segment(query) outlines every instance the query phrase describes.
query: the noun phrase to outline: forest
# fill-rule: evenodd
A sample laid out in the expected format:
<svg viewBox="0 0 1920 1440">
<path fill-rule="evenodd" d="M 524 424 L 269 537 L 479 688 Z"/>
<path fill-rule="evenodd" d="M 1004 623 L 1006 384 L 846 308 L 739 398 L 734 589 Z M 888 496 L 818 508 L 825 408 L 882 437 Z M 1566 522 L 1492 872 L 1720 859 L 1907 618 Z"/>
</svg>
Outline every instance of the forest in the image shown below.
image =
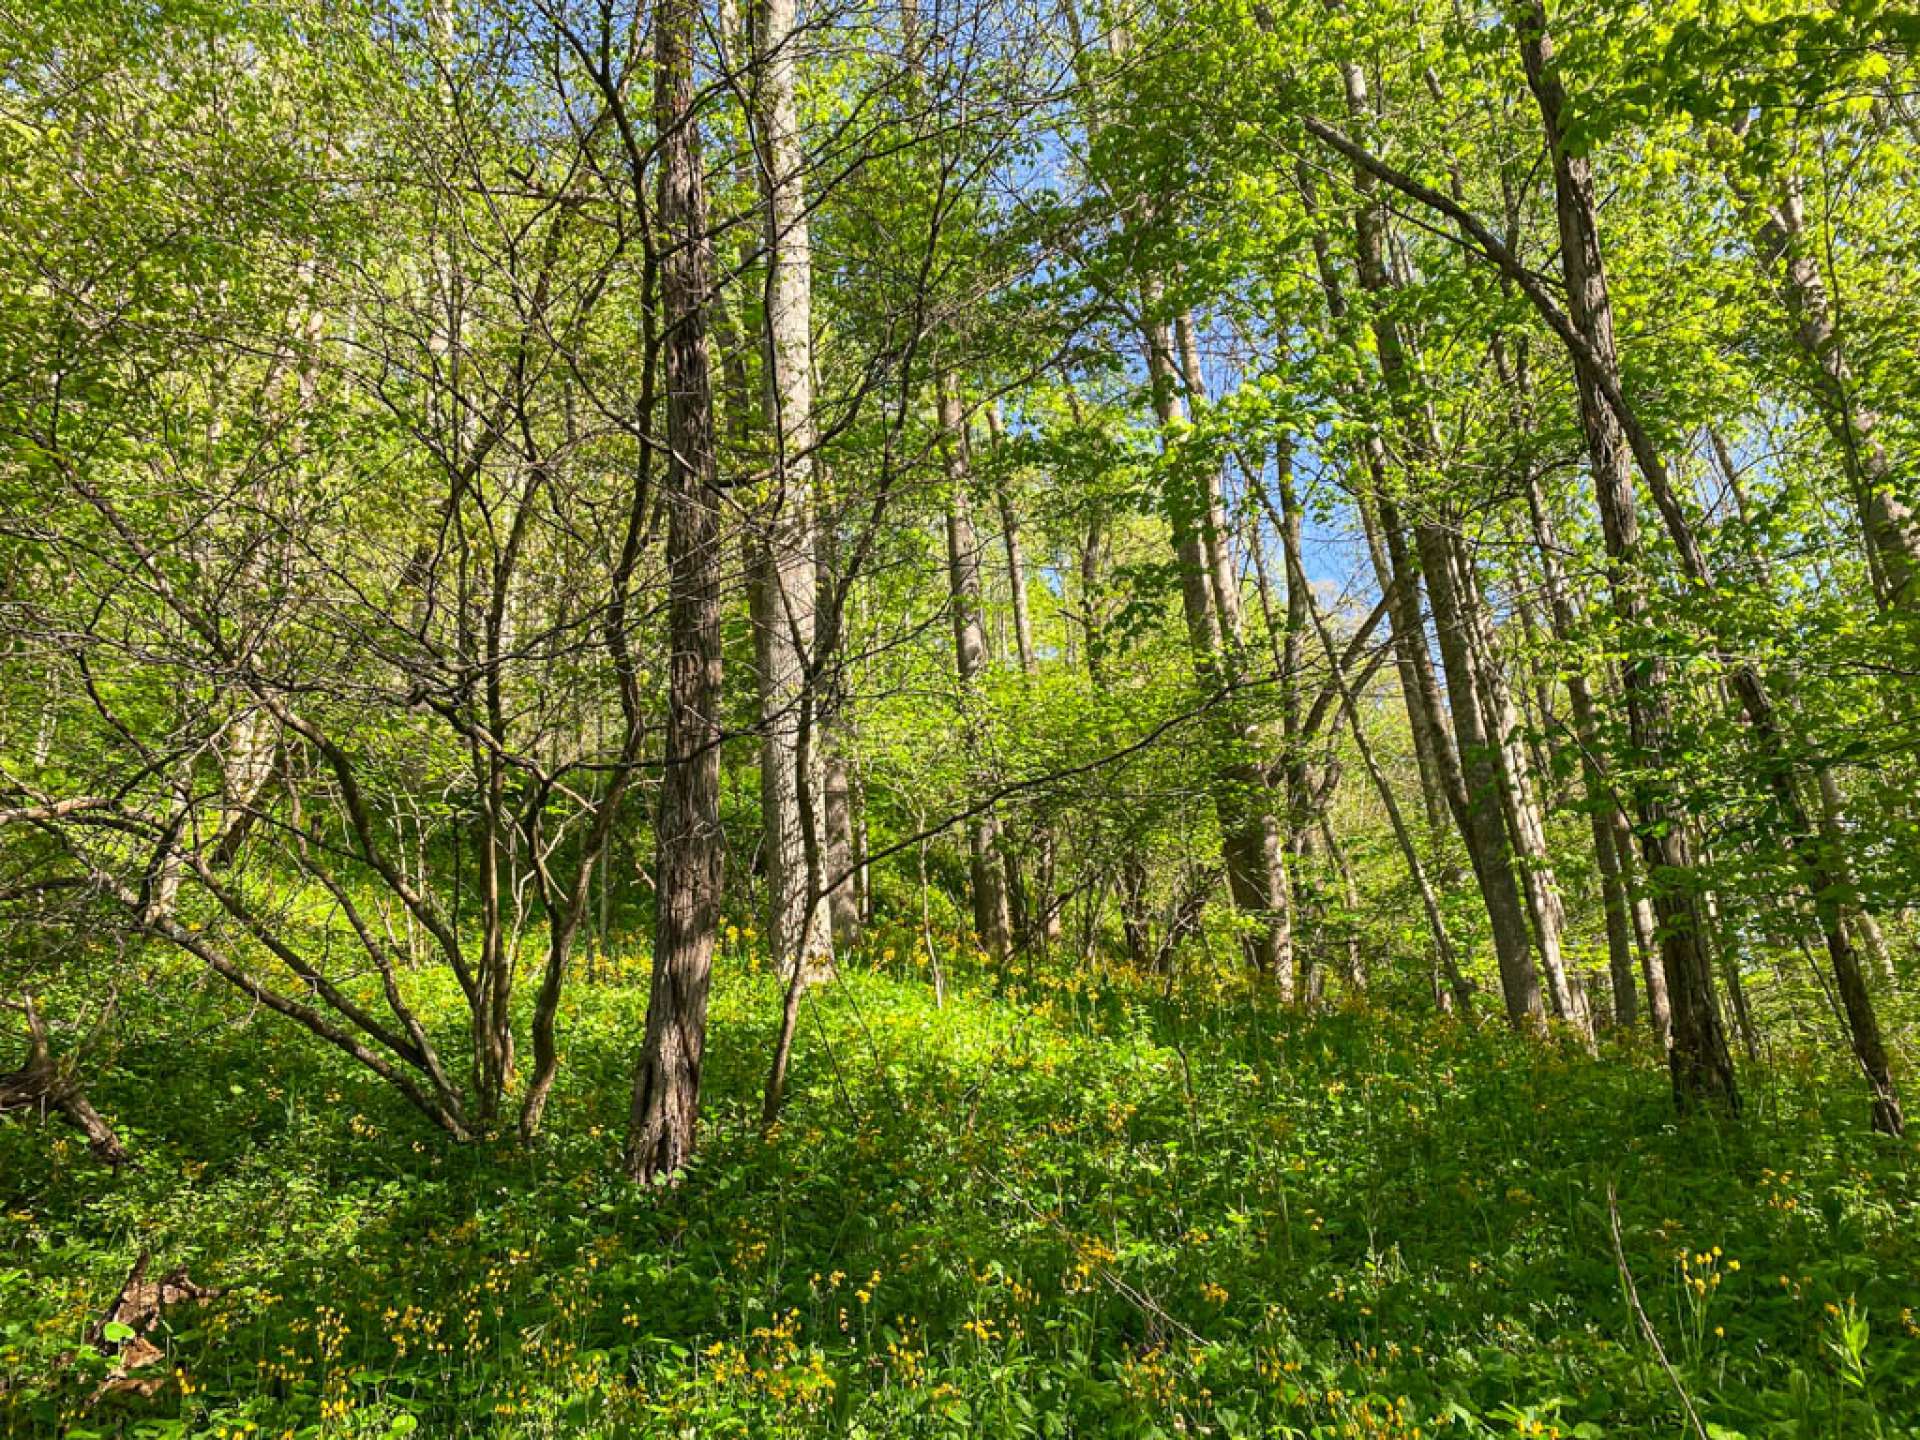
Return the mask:
<svg viewBox="0 0 1920 1440">
<path fill-rule="evenodd" d="M 1920 1158 L 1909 1130 L 1920 1020 L 1920 15 L 1858 0 L 0 0 L 0 1434 L 24 1440 L 193 1437 L 988 1437 L 1263 1440 L 1889 1440 L 1920 1436 Z"/>
</svg>

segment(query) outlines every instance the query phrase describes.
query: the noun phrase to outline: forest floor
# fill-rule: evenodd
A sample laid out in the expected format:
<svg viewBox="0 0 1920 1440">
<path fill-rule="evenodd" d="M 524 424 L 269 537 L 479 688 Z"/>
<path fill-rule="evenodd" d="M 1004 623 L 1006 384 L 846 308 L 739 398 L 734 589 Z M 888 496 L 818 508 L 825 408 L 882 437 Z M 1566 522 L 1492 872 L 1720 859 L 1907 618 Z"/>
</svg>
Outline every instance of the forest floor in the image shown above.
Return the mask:
<svg viewBox="0 0 1920 1440">
<path fill-rule="evenodd" d="M 618 1179 L 619 1141 L 646 996 L 644 971 L 572 987 L 563 1036 L 566 1065 L 541 1146 L 449 1145 L 373 1080 L 186 975 L 155 988 L 94 1092 L 142 1160 L 114 1178 L 53 1124 L 0 1125 L 0 1433 L 16 1436 L 1486 1436 L 1903 1436 L 1920 1434 L 1920 1177 L 1914 1149 L 1869 1135 L 1856 1087 L 1789 1054 L 1750 1071 L 1743 1122 L 1676 1121 L 1651 1046 L 1588 1057 L 1575 1046 L 1533 1047 L 1403 1009 L 1288 1016 L 1236 986 L 1209 988 L 1038 970 L 950 977 L 945 1005 L 894 952 L 818 991 L 805 1010 L 786 1121 L 764 1140 L 754 1122 L 778 999 L 735 942 L 717 969 L 703 1150 L 677 1188 L 639 1193 Z M 83 1343 L 141 1251 L 227 1293 L 167 1310 L 155 1394 L 89 1400 L 106 1367 Z M 1612 1237 L 1609 1185 L 1645 1329 L 1629 1308 Z M 459 1022 L 451 989 L 438 1006 L 450 1033 Z"/>
</svg>

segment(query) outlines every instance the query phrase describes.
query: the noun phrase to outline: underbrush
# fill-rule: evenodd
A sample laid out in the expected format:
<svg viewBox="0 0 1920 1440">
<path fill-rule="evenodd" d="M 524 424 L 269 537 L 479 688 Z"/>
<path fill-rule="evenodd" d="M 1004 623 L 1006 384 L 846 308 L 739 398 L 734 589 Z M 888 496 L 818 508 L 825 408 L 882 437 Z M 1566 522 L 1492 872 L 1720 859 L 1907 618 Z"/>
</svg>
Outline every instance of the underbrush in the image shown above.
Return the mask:
<svg viewBox="0 0 1920 1440">
<path fill-rule="evenodd" d="M 94 1092 L 142 1161 L 114 1178 L 54 1125 L 0 1126 L 0 1426 L 14 1436 L 1326 1436 L 1681 1436 L 1746 1437 L 1920 1435 L 1920 1246 L 1913 1150 L 1870 1135 L 1850 1083 L 1790 1054 L 1747 1074 L 1748 1112 L 1737 1125 L 1675 1118 L 1651 1047 L 1535 1046 L 1405 1010 L 1288 1015 L 1247 989 L 1032 968 L 950 975 L 939 1007 L 921 969 L 880 946 L 805 1004 L 786 1120 L 765 1138 L 755 1122 L 778 996 L 735 941 L 717 973 L 701 1155 L 677 1187 L 639 1192 L 617 1177 L 627 1087 L 645 1010 L 644 972 L 573 985 L 564 1016 L 562 1080 L 541 1145 L 450 1145 L 372 1079 L 182 974 L 155 986 Z M 167 1311 L 165 1382 L 150 1398 L 92 1397 L 106 1368 L 83 1341 L 142 1249 L 227 1295 Z M 459 998 L 422 976 L 422 1004 L 453 1027 Z M 1622 1256 L 1646 1319 L 1629 1308 Z"/>
</svg>

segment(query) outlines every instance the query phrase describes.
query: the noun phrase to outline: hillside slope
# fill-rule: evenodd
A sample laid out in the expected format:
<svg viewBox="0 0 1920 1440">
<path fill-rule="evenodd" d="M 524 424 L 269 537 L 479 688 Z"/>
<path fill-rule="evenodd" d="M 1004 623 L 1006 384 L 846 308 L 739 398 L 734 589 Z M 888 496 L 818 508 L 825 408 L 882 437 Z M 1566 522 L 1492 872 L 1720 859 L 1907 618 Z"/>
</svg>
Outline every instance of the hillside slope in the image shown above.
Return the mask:
<svg viewBox="0 0 1920 1440">
<path fill-rule="evenodd" d="M 1286 1017 L 1242 992 L 1161 996 L 1157 983 L 1054 975 L 963 976 L 938 1009 L 921 977 L 891 961 L 819 990 L 804 1016 L 788 1119 L 764 1142 L 753 1123 L 776 998 L 770 982 L 730 963 L 720 981 L 704 1150 L 678 1188 L 635 1195 L 614 1178 L 628 1071 L 646 997 L 635 976 L 575 989 L 563 1036 L 570 1060 L 544 1148 L 450 1147 L 379 1091 L 187 983 L 147 998 L 156 1013 L 99 1088 L 144 1162 L 113 1180 L 60 1132 L 21 1121 L 0 1128 L 0 1416 L 11 1435 L 990 1436 L 1688 1435 L 1682 1388 L 1714 1437 L 1920 1434 L 1920 1235 L 1912 1152 L 1865 1133 L 1845 1082 L 1782 1059 L 1756 1083 L 1742 1128 L 1676 1123 L 1655 1058 L 1533 1050 L 1509 1036 L 1374 1010 Z M 231 1293 L 168 1312 L 167 1381 L 151 1398 L 88 1400 L 102 1365 L 70 1358 L 141 1250 Z M 1610 1235 L 1608 1186 L 1617 1188 L 1626 1263 L 1673 1373 L 1662 1371 L 1627 1305 Z M 182 1068 L 169 1038 L 192 1032 L 207 1061 Z"/>
</svg>

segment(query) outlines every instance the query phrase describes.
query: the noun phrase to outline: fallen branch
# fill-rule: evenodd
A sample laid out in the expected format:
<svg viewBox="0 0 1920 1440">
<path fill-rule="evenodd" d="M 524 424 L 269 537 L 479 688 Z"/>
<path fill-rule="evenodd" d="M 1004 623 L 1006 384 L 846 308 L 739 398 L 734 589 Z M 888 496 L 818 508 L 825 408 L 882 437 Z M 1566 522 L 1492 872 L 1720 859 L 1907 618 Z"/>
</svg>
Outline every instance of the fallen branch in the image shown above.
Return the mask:
<svg viewBox="0 0 1920 1440">
<path fill-rule="evenodd" d="M 45 1024 L 30 995 L 23 1001 L 29 1032 L 29 1053 L 25 1065 L 0 1076 L 0 1115 L 33 1108 L 43 1114 L 54 1109 L 85 1135 L 95 1156 L 116 1169 L 129 1161 L 129 1155 L 110 1124 L 95 1110 L 82 1089 L 71 1057 L 54 1058 Z"/>
<path fill-rule="evenodd" d="M 102 1354 L 117 1358 L 117 1364 L 89 1399 L 90 1406 L 109 1394 L 152 1395 L 168 1379 L 164 1372 L 158 1376 L 136 1377 L 131 1373 L 164 1360 L 164 1350 L 149 1337 L 160 1325 L 165 1307 L 186 1302 L 203 1303 L 227 1295 L 227 1287 L 206 1287 L 191 1280 L 184 1264 L 155 1280 L 146 1279 L 152 1253 L 142 1249 L 114 1301 L 86 1333 L 87 1344 Z"/>
<path fill-rule="evenodd" d="M 1690 1398 L 1665 1353 L 1658 1336 L 1638 1297 L 1637 1290 L 1625 1256 L 1620 1215 L 1614 1183 L 1609 1180 L 1607 1193 L 1612 1244 L 1618 1270 L 1628 1302 L 1643 1335 L 1682 1403 L 1697 1440 L 1710 1440 Z"/>
</svg>

